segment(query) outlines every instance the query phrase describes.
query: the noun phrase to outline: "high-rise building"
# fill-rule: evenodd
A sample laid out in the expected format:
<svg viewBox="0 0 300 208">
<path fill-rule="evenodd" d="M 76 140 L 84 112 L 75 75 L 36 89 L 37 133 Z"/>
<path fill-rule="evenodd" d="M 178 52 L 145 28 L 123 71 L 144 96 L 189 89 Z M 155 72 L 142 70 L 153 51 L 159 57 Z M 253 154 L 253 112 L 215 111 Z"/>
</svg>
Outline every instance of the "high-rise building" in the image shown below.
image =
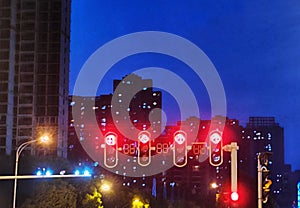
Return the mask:
<svg viewBox="0 0 300 208">
<path fill-rule="evenodd" d="M 270 158 L 269 162 L 268 167 L 271 171 L 271 178 L 273 182 L 271 189 L 272 193 L 272 198 L 275 198 L 280 207 L 289 207 L 295 199 L 295 195 L 290 187 L 292 183 L 291 176 L 292 174 L 290 165 L 286 165 L 284 162 L 284 129 L 276 122 L 274 117 L 250 117 L 248 122 L 242 133 L 242 143 L 247 144 L 246 148 L 244 148 L 244 151 L 248 157 L 244 158 L 244 169 L 246 169 L 248 173 L 254 177 L 257 175 L 257 156 L 259 152 L 269 152 L 273 153 Z"/>
<path fill-rule="evenodd" d="M 151 135 L 160 134 L 161 126 L 161 111 L 155 111 L 155 109 L 161 109 L 162 105 L 162 101 L 161 92 L 152 89 L 152 79 L 144 79 L 132 73 L 131 75 L 123 77 L 122 80 L 113 80 L 113 94 L 109 94 L 92 97 L 74 96 L 70 96 L 69 101 L 69 158 L 76 161 L 80 157 L 88 158 L 79 142 L 82 143 L 93 140 L 93 148 L 99 148 L 104 141 L 100 134 L 98 133 L 99 129 L 104 134 L 113 131 L 119 135 L 120 145 L 124 143 L 125 140 L 133 140 L 138 135 L 131 135 L 134 129 L 145 130 L 151 131 Z M 91 116 L 95 116 L 97 123 L 92 123 L 92 119 Z M 124 133 L 118 130 L 123 127 L 126 129 L 125 136 Z"/>
<path fill-rule="evenodd" d="M 69 75 L 70 30 L 70 0 L 0 0 L 0 115 L 0 151 L 9 155 L 23 142 L 36 139 L 42 134 L 47 133 L 51 138 L 52 143 L 46 152 L 50 154 L 56 154 L 63 157 L 67 156 L 68 95 Z M 31 153 L 39 154 L 38 148 L 31 148 Z"/>
</svg>

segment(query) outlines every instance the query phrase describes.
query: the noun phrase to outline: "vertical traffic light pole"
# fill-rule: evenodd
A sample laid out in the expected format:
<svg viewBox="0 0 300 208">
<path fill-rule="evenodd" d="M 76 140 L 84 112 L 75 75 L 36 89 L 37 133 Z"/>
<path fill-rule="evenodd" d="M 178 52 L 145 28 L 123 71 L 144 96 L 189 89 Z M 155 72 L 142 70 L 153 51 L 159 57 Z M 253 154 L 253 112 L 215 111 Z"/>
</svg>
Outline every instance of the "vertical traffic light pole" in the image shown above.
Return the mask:
<svg viewBox="0 0 300 208">
<path fill-rule="evenodd" d="M 232 193 L 235 192 L 237 193 L 237 153 L 238 147 L 236 142 L 232 142 L 231 145 L 231 189 Z"/>
<path fill-rule="evenodd" d="M 257 159 L 257 164 L 258 180 L 258 208 L 262 208 L 262 172 L 260 160 L 260 155 L 261 155 L 259 152 Z"/>
<path fill-rule="evenodd" d="M 267 203 L 270 192 L 270 186 L 272 185 L 272 181 L 273 180 L 269 179 L 270 171 L 267 166 L 268 166 L 269 162 L 269 156 L 272 155 L 272 152 L 259 152 L 258 155 L 257 159 L 258 159 L 257 165 L 258 177 L 258 208 L 262 208 L 263 204 Z"/>
<path fill-rule="evenodd" d="M 236 142 L 232 142 L 230 145 L 226 145 L 222 148 L 226 151 L 229 152 L 231 152 L 231 193 L 232 191 L 231 199 L 232 197 L 235 201 L 238 200 L 237 183 L 237 151 L 239 148 L 239 147 Z"/>
</svg>

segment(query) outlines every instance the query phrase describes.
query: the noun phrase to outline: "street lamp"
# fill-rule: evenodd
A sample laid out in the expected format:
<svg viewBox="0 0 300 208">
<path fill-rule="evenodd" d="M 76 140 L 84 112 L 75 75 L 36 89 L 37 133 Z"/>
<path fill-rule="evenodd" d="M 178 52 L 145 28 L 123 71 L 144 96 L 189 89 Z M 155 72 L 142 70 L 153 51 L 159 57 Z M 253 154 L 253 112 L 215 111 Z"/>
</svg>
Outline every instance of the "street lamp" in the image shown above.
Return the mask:
<svg viewBox="0 0 300 208">
<path fill-rule="evenodd" d="M 218 184 L 215 182 L 214 182 L 210 184 L 212 189 L 214 189 L 218 188 Z"/>
<path fill-rule="evenodd" d="M 17 182 L 18 169 L 18 165 L 19 157 L 22 151 L 29 145 L 38 141 L 40 140 L 35 139 L 37 140 L 32 140 L 22 143 L 18 148 L 16 152 L 15 167 L 15 172 L 14 177 L 15 175 L 14 183 L 13 200 L 13 208 L 16 208 L 16 204 Z M 49 141 L 49 137 L 45 135 L 46 136 L 42 136 L 40 139 L 41 142 L 44 143 Z"/>
</svg>

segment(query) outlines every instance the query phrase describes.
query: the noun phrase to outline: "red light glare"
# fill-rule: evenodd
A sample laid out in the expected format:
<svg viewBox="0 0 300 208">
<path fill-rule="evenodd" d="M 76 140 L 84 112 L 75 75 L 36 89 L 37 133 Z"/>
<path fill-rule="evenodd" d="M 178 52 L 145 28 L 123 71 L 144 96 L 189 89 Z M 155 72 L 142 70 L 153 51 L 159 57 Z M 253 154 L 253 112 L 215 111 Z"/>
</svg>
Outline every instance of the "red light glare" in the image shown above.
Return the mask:
<svg viewBox="0 0 300 208">
<path fill-rule="evenodd" d="M 239 198 L 239 196 L 237 192 L 233 192 L 232 191 L 231 196 L 232 201 L 237 201 Z"/>
</svg>

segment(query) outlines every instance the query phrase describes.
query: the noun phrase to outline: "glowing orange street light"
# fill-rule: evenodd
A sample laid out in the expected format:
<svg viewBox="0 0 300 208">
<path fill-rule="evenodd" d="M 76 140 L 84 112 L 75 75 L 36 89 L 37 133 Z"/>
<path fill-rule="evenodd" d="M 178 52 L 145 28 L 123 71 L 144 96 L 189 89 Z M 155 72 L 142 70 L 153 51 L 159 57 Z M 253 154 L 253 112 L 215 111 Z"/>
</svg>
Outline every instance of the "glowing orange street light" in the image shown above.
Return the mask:
<svg viewBox="0 0 300 208">
<path fill-rule="evenodd" d="M 212 182 L 214 183 L 211 183 L 211 188 L 215 189 L 219 187 L 218 186 L 216 182 Z"/>
<path fill-rule="evenodd" d="M 49 142 L 50 139 L 49 138 L 46 134 L 38 139 L 28 141 L 21 144 L 17 149 L 16 153 L 15 168 L 15 176 L 14 183 L 13 200 L 13 208 L 16 208 L 16 204 L 17 186 L 17 181 L 18 169 L 18 165 L 19 157 L 23 150 L 29 145 L 36 142 L 40 141 L 41 143 L 45 143 Z"/>
</svg>

